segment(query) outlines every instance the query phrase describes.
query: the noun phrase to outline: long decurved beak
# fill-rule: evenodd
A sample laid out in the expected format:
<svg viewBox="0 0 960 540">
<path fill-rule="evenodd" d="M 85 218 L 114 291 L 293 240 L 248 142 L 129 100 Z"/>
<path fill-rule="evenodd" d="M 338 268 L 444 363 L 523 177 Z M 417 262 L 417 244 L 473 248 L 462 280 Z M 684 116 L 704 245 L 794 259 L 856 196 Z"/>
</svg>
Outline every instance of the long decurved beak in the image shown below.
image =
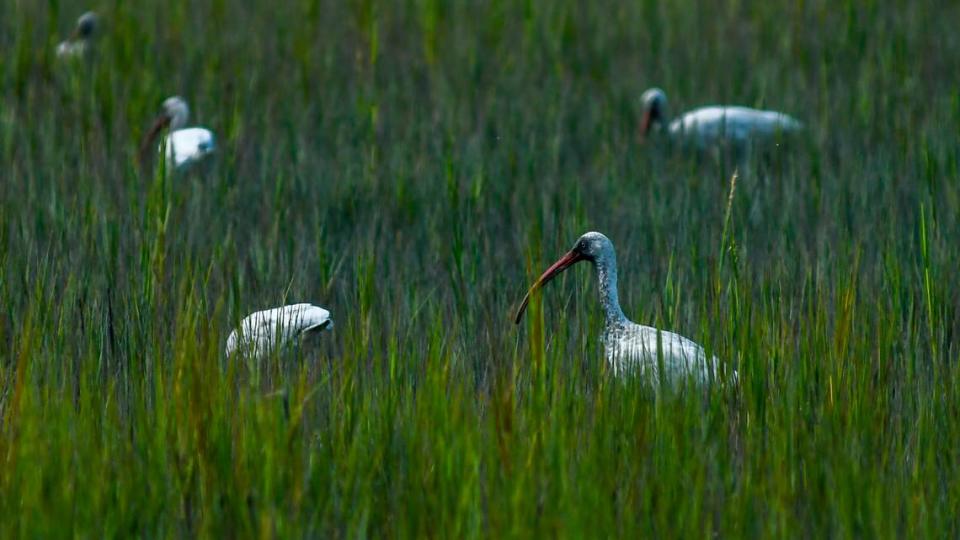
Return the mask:
<svg viewBox="0 0 960 540">
<path fill-rule="evenodd" d="M 652 121 L 652 110 L 650 109 L 645 110 L 641 120 L 640 127 L 639 138 L 641 142 L 645 141 L 648 134 L 650 130 Z"/>
<path fill-rule="evenodd" d="M 543 286 L 572 265 L 584 259 L 583 255 L 575 251 L 570 251 L 563 256 L 547 269 L 540 277 L 530 288 L 524 297 L 516 314 L 515 323 L 519 324 L 528 305 L 532 293 L 536 290 Z"/>
<path fill-rule="evenodd" d="M 159 133 L 169 125 L 171 121 L 171 117 L 166 114 L 162 114 L 155 119 L 155 121 L 144 137 L 140 148 L 139 153 L 141 163 L 145 163 L 150 154 L 150 150 Z"/>
</svg>

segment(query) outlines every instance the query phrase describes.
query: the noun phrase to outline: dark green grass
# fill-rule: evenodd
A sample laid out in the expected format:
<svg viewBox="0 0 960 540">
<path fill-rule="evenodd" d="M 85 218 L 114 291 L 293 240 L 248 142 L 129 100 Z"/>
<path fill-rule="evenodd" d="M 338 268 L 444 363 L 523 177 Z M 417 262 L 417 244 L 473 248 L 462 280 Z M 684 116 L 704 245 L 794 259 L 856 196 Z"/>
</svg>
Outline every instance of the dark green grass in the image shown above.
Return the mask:
<svg viewBox="0 0 960 540">
<path fill-rule="evenodd" d="M 431 2 L 103 2 L 96 5 L 13 1 L 0 20 L 0 536 L 433 536 L 708 537 L 955 537 L 960 531 L 960 368 L 957 363 L 960 178 L 958 172 L 960 9 L 952 2 Z M 602 230 L 618 247 L 623 305 L 629 317 L 691 336 L 740 371 L 740 388 L 653 394 L 641 384 L 610 379 L 597 340 L 601 326 L 593 273 L 578 267 L 547 288 L 519 328 L 510 313 L 534 276 L 587 230 Z M 674 112 L 717 101 L 773 108 L 796 115 L 809 127 L 803 138 L 741 170 L 726 217 L 733 165 L 708 157 L 697 160 L 636 143 L 640 92 L 653 85 L 666 89 Z M 337 324 L 332 335 L 253 367 L 223 358 L 225 336 L 244 314 L 295 300 L 328 306 Z M 219 136 L 219 160 L 205 172 L 167 179 L 138 171 L 136 146 L 163 98 L 175 93 L 190 101 L 194 123 L 212 128 Z M 81 11 L 100 10 L 104 31 L 91 61 L 62 66 L 51 53 Z"/>
</svg>

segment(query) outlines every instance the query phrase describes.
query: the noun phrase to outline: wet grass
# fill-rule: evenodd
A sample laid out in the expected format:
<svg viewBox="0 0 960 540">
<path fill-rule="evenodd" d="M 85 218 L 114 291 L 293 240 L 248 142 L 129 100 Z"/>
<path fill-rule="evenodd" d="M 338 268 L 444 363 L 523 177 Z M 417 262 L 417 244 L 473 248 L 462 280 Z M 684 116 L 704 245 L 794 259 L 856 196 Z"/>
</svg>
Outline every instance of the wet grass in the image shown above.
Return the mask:
<svg viewBox="0 0 960 540">
<path fill-rule="evenodd" d="M 479 2 L 144 2 L 14 2 L 0 19 L 0 484 L 0 536 L 295 536 L 848 537 L 956 537 L 960 526 L 960 368 L 958 364 L 958 153 L 960 41 L 952 26 L 960 14 L 951 2 Z M 611 380 L 597 342 L 601 324 L 593 274 L 579 267 L 546 289 L 519 328 L 509 316 L 532 278 L 587 230 L 604 231 L 618 247 L 622 302 L 629 317 L 691 336 L 740 371 L 740 388 L 653 394 L 643 384 Z M 809 127 L 803 138 L 770 156 L 754 156 L 731 191 L 732 164 L 709 155 L 695 160 L 658 145 L 637 146 L 638 95 L 655 84 L 667 90 L 674 112 L 715 101 L 774 108 L 796 115 Z M 297 300 L 329 307 L 337 327 L 317 341 L 252 367 L 223 358 L 224 339 L 244 314 Z M 209 170 L 171 178 L 139 171 L 136 145 L 164 98 L 177 93 L 189 100 L 193 122 L 218 133 L 219 157 Z M 92 7 L 102 12 L 104 29 L 91 59 L 64 66 L 51 54 L 78 14 Z"/>
</svg>

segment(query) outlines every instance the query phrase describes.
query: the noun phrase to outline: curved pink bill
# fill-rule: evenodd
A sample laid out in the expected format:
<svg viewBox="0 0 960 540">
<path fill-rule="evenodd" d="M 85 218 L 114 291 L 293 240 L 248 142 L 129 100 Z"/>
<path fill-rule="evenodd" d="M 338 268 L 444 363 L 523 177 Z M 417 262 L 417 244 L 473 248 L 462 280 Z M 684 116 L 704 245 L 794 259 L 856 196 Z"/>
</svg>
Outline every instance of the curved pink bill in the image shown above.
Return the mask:
<svg viewBox="0 0 960 540">
<path fill-rule="evenodd" d="M 523 299 L 516 315 L 515 323 L 519 324 L 528 305 L 532 293 L 537 289 L 541 287 L 568 268 L 579 261 L 583 260 L 583 255 L 574 251 L 570 251 L 548 268 L 530 288 Z"/>
<path fill-rule="evenodd" d="M 649 109 L 645 111 L 641 120 L 639 138 L 641 142 L 645 141 L 650 129 L 653 118 L 652 117 L 652 111 Z"/>
<path fill-rule="evenodd" d="M 144 136 L 139 152 L 140 160 L 143 164 L 149 156 L 154 142 L 162 130 L 170 125 L 171 119 L 169 115 L 165 114 L 161 114 L 157 118 L 154 123 Z"/>
</svg>

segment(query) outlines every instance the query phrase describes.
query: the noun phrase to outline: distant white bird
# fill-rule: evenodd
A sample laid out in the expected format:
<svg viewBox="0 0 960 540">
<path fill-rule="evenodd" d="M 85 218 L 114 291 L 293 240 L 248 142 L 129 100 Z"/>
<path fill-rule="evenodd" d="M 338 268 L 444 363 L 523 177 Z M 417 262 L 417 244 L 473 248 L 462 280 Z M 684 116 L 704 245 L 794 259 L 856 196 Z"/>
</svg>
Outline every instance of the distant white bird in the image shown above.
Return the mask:
<svg viewBox="0 0 960 540">
<path fill-rule="evenodd" d="M 665 124 L 670 138 L 679 142 L 690 142 L 701 149 L 712 147 L 723 141 L 728 141 L 738 147 L 743 147 L 752 142 L 774 139 L 778 136 L 802 129 L 802 123 L 790 116 L 782 112 L 761 110 L 738 106 L 707 106 L 690 111 L 671 121 L 669 118 L 666 94 L 660 88 L 651 88 L 642 95 L 643 116 L 640 127 L 641 138 L 646 138 L 654 128 L 661 129 Z"/>
<path fill-rule="evenodd" d="M 174 96 L 165 100 L 162 105 L 163 110 L 145 136 L 141 148 L 141 161 L 145 162 L 149 155 L 156 139 L 162 130 L 169 128 L 170 132 L 164 139 L 163 144 L 168 170 L 181 171 L 202 160 L 216 150 L 215 138 L 212 132 L 206 128 L 198 127 L 185 128 L 186 124 L 189 118 L 189 108 L 185 100 L 178 96 Z"/>
<path fill-rule="evenodd" d="M 226 354 L 229 358 L 238 352 L 243 352 L 254 358 L 262 358 L 270 355 L 272 351 L 289 346 L 305 335 L 315 332 L 332 329 L 333 323 L 328 310 L 308 303 L 301 303 L 255 312 L 241 320 L 239 328 L 231 332 L 227 340 Z"/>
<path fill-rule="evenodd" d="M 79 17 L 77 21 L 76 27 L 69 37 L 64 41 L 58 44 L 56 51 L 57 58 L 67 59 L 71 59 L 83 57 L 90 48 L 95 31 L 97 27 L 98 17 L 94 12 L 88 11 Z"/>
<path fill-rule="evenodd" d="M 717 379 L 719 366 L 716 357 L 707 358 L 702 347 L 689 339 L 677 334 L 634 323 L 627 319 L 622 311 L 618 299 L 616 254 L 612 243 L 603 233 L 589 232 L 580 237 L 572 249 L 546 270 L 527 292 L 516 315 L 516 323 L 519 324 L 533 292 L 579 261 L 590 261 L 597 271 L 601 303 L 605 313 L 605 326 L 602 338 L 608 363 L 615 375 L 636 374 L 656 382 L 662 370 L 665 381 L 674 384 L 689 378 L 698 383 L 707 383 Z"/>
</svg>

